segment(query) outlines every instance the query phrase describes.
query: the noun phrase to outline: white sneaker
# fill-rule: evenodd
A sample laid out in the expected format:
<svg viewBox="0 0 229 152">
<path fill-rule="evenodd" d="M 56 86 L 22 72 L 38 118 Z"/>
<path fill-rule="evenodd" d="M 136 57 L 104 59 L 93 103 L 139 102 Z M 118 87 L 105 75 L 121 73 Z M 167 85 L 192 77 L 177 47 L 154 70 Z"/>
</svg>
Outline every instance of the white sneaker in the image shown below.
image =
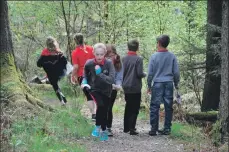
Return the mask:
<svg viewBox="0 0 229 152">
<path fill-rule="evenodd" d="M 65 106 L 66 104 L 62 99 L 61 104 L 61 106 Z"/>
</svg>

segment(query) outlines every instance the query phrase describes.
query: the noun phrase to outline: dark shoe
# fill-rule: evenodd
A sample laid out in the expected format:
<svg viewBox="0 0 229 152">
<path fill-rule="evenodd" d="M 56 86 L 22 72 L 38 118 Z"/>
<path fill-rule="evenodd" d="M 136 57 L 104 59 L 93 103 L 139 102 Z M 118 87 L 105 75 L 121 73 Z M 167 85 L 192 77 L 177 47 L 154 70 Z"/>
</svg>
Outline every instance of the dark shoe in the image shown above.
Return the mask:
<svg viewBox="0 0 229 152">
<path fill-rule="evenodd" d="M 96 114 L 92 114 L 92 121 L 96 121 Z"/>
<path fill-rule="evenodd" d="M 108 136 L 111 137 L 113 136 L 113 132 L 112 132 L 111 128 L 107 128 Z"/>
<path fill-rule="evenodd" d="M 138 135 L 139 133 L 135 130 L 131 130 L 130 133 L 130 135 Z"/>
<path fill-rule="evenodd" d="M 125 130 L 122 132 L 127 133 L 131 130 Z"/>
<path fill-rule="evenodd" d="M 156 131 L 149 131 L 149 135 L 152 136 L 157 136 L 157 135 Z"/>
<path fill-rule="evenodd" d="M 158 130 L 158 133 L 162 135 L 170 135 L 171 134 L 171 130 L 165 129 L 161 129 L 163 130 Z"/>
<path fill-rule="evenodd" d="M 66 98 L 64 96 L 63 98 L 65 105 L 67 102 Z"/>
</svg>

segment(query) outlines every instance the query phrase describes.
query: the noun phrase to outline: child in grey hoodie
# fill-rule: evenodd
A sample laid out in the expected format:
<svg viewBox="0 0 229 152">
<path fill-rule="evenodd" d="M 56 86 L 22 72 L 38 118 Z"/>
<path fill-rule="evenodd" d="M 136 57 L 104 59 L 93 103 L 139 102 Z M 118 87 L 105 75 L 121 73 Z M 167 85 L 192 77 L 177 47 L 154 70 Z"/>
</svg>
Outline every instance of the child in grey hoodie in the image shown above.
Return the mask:
<svg viewBox="0 0 229 152">
<path fill-rule="evenodd" d="M 148 70 L 148 76 L 147 80 L 148 86 L 148 92 L 151 93 L 150 114 L 150 118 L 151 130 L 149 133 L 149 135 L 153 136 L 157 135 L 157 132 L 166 135 L 170 134 L 171 130 L 171 125 L 173 110 L 172 106 L 173 104 L 173 82 L 177 90 L 180 77 L 179 72 L 179 70 L 177 60 L 174 54 L 168 51 L 167 46 L 169 45 L 170 39 L 168 35 L 162 35 L 157 38 L 157 52 L 152 55 L 149 61 Z M 160 130 L 158 130 L 159 124 L 159 113 L 160 103 L 164 103 L 165 111 L 165 118 L 164 129 Z M 152 82 L 154 84 L 151 86 Z"/>
</svg>

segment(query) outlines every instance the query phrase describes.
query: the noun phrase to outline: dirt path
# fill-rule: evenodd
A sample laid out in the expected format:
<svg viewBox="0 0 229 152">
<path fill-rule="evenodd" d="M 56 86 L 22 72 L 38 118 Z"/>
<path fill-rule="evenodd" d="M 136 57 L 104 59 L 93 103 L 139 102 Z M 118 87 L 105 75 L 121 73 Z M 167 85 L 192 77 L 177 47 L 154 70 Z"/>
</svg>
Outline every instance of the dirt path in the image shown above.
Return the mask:
<svg viewBox="0 0 229 152">
<path fill-rule="evenodd" d="M 139 132 L 139 136 L 132 136 L 126 133 L 123 133 L 123 119 L 120 114 L 120 116 L 114 116 L 113 125 L 112 129 L 113 129 L 114 136 L 110 137 L 108 141 L 104 142 L 99 141 L 98 138 L 92 137 L 88 138 L 90 139 L 84 139 L 87 141 L 83 141 L 83 143 L 87 149 L 88 152 L 183 152 L 184 150 L 183 145 L 176 142 L 167 136 L 158 135 L 153 137 L 148 135 L 148 133 L 150 126 L 148 121 L 142 120 L 138 120 L 137 123 L 136 127 Z M 87 110 L 83 108 L 83 113 L 87 116 L 89 117 L 88 114 Z"/>
<path fill-rule="evenodd" d="M 123 113 L 118 113 L 120 114 L 114 114 L 113 126 L 112 128 L 114 135 L 113 137 L 109 137 L 109 140 L 104 142 L 99 141 L 99 139 L 91 136 L 91 137 L 78 140 L 77 142 L 80 144 L 84 145 L 86 148 L 87 152 L 183 152 L 185 151 L 183 145 L 173 140 L 167 136 L 160 135 L 156 136 L 150 136 L 149 137 L 148 132 L 150 128 L 149 121 L 147 120 L 137 120 L 137 124 L 136 127 L 139 133 L 140 134 L 136 136 L 132 136 L 126 133 L 123 133 Z M 81 111 L 83 115 L 84 115 L 90 119 L 90 114 L 89 110 L 86 105 L 87 104 L 84 104 Z M 57 102 L 56 99 L 50 99 L 46 101 L 50 103 L 48 104 L 53 104 Z M 94 124 L 94 122 L 91 123 Z"/>
</svg>

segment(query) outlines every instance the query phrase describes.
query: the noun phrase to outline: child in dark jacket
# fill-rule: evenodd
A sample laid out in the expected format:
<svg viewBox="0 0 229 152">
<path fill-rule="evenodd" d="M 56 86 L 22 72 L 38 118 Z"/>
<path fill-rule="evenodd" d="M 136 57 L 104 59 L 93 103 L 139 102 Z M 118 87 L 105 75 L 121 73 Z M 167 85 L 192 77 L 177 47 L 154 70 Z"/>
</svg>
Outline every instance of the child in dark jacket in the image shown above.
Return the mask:
<svg viewBox="0 0 229 152">
<path fill-rule="evenodd" d="M 107 51 L 106 58 L 109 59 L 111 59 L 115 68 L 115 80 L 113 84 L 112 85 L 112 91 L 110 99 L 110 104 L 108 110 L 108 122 L 107 126 L 108 136 L 113 136 L 113 133 L 111 129 L 112 127 L 113 116 L 113 112 L 112 111 L 113 107 L 117 94 L 117 92 L 121 89 L 123 73 L 121 60 L 119 54 L 118 55 L 115 46 L 110 44 L 108 44 L 106 45 Z"/>
<path fill-rule="evenodd" d="M 138 133 L 135 128 L 138 114 L 139 114 L 140 105 L 141 101 L 142 77 L 143 79 L 146 75 L 143 71 L 143 61 L 142 57 L 138 56 L 136 52 L 139 48 L 139 44 L 138 40 L 132 40 L 128 42 L 128 51 L 127 55 L 123 57 L 122 61 L 123 65 L 123 81 L 122 86 L 124 91 L 126 104 L 125 108 L 124 119 L 124 132 L 126 133 L 130 132 L 130 135 L 137 135 Z"/>
<path fill-rule="evenodd" d="M 48 79 L 54 90 L 56 94 L 62 105 L 65 105 L 67 101 L 65 97 L 61 91 L 58 85 L 58 81 L 64 76 L 65 76 L 67 60 L 66 58 L 60 50 L 59 47 L 59 45 L 55 38 L 51 37 L 48 37 L 46 41 L 46 44 L 47 48 L 45 48 L 42 52 L 40 57 L 37 62 L 37 66 L 39 67 L 43 67 L 44 70 L 47 74 Z"/>
<path fill-rule="evenodd" d="M 105 57 L 106 51 L 107 53 L 106 46 L 102 43 L 98 43 L 94 45 L 94 53 L 95 57 L 96 58 L 87 60 L 84 70 L 84 77 L 81 86 L 82 89 L 90 89 L 90 93 L 97 105 L 96 120 L 96 125 L 93 131 L 92 132 L 92 136 L 99 137 L 101 141 L 105 141 L 108 140 L 107 123 L 108 108 L 109 104 L 109 99 L 111 95 L 112 89 L 112 85 L 114 81 L 115 70 L 111 60 L 106 59 Z M 100 129 L 102 130 L 100 133 Z"/>
</svg>

